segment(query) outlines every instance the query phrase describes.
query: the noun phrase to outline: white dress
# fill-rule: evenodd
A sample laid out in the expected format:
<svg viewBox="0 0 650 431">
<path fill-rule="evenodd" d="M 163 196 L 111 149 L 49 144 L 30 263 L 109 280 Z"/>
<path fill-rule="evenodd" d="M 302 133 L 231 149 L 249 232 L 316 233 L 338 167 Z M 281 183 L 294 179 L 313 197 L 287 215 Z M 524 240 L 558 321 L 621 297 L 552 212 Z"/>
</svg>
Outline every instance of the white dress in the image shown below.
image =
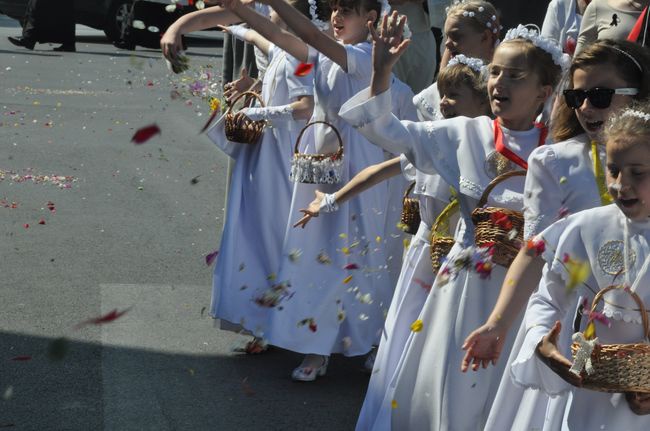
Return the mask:
<svg viewBox="0 0 650 431">
<path fill-rule="evenodd" d="M 590 143 L 586 133 L 553 145 L 544 146 L 534 150 L 529 158 L 524 197 L 525 219 L 524 240 L 530 239 L 556 221 L 572 213 L 602 205 L 595 177 Z M 530 388 L 526 389 L 513 383 L 510 373 L 510 365 L 517 356 L 525 337 L 525 325 L 522 321 L 509 358 L 502 356 L 500 360 L 506 360 L 507 365 L 489 415 L 485 429 L 495 431 L 541 429 L 543 425 L 549 397 L 542 391 Z M 563 409 L 563 405 L 567 403 L 566 394 L 552 399 L 551 409 Z M 603 146 L 599 146 L 599 155 L 601 166 L 605 166 L 605 154 Z M 570 312 L 565 321 L 566 325 L 572 326 L 573 316 Z"/>
<path fill-rule="evenodd" d="M 496 390 L 501 369 L 495 367 L 480 374 L 464 374 L 459 371 L 463 352 L 460 347 L 469 332 L 485 321 L 495 302 L 506 271 L 503 267 L 495 266 L 489 279 L 481 279 L 478 273 L 464 271 L 446 285 L 432 288 L 420 315 L 424 325 L 422 331 L 410 333 L 397 371 L 394 400 L 397 406 L 392 411 L 392 429 L 481 429 L 484 423 L 490 406 L 489 400 Z M 461 219 L 455 237 L 456 243 L 448 256 L 450 260 L 474 244 L 470 215 L 485 188 L 495 175 L 489 162 L 495 153 L 493 122 L 489 117 L 468 118 L 462 117 L 434 122 L 415 123 L 398 121 L 385 107 L 390 105 L 389 91 L 371 98 L 367 89 L 342 106 L 341 115 L 374 143 L 390 151 L 401 152 L 420 170 L 438 174 L 459 192 Z M 489 205 L 521 210 L 523 205 L 523 177 L 508 180 L 494 188 L 488 199 Z M 539 130 L 533 129 L 526 131 L 511 131 L 503 128 L 505 146 L 524 159 L 539 143 Z M 508 351 L 508 343 L 503 351 Z"/>
<path fill-rule="evenodd" d="M 439 108 L 441 98 L 437 86 L 437 82 L 435 82 L 414 96 L 413 101 L 418 110 L 418 116 L 421 121 L 433 121 L 443 119 L 442 115 Z"/>
<path fill-rule="evenodd" d="M 392 407 L 393 391 L 392 380 L 403 350 L 409 336 L 411 324 L 419 315 L 435 277 L 432 269 L 430 253 L 430 239 L 431 229 L 438 214 L 444 209 L 451 199 L 450 187 L 444 183 L 438 175 L 428 175 L 416 170 L 402 154 L 401 160 L 404 177 L 416 183 L 413 193 L 418 196 L 421 221 L 418 231 L 412 238 L 408 249 L 404 257 L 400 275 L 391 304 L 389 308 L 366 395 L 356 427 L 357 431 L 390 429 L 390 416 Z M 453 217 L 449 224 L 454 226 L 458 217 Z"/>
<path fill-rule="evenodd" d="M 276 281 L 287 286 L 288 295 L 270 314 L 264 333 L 270 344 L 301 353 L 328 355 L 339 352 L 350 356 L 366 354 L 378 339 L 394 288 L 387 266 L 387 240 L 384 235 L 388 202 L 388 183 L 383 183 L 370 189 L 341 206 L 340 211 L 324 214 L 312 220 L 304 230 L 288 227 L 285 237 L 282 260 Z M 343 140 L 344 150 L 342 184 L 367 166 L 385 161 L 386 156 L 383 150 L 371 144 L 338 117 L 338 112 L 342 104 L 361 89 L 368 86 L 372 72 L 370 43 L 364 42 L 356 45 L 344 45 L 347 52 L 347 72 L 322 54 L 310 53 L 310 62 L 315 64 L 315 106 L 312 120 L 327 120 L 338 129 Z M 300 151 L 321 154 L 334 152 L 338 146 L 334 133 L 327 126 L 315 125 L 305 134 Z M 341 184 L 298 184 L 294 186 L 290 215 L 293 219 L 299 214 L 298 209 L 307 207 L 314 197 L 314 189 L 332 194 Z"/>
<path fill-rule="evenodd" d="M 222 320 L 222 327 L 230 327 L 224 321 L 241 326 L 254 334 L 260 333 L 269 310 L 256 304 L 254 299 L 274 283 L 268 276 L 278 271 L 293 185 L 289 180 L 290 160 L 292 152 L 292 144 L 305 121 L 294 121 L 266 126 L 259 143 L 253 145 L 233 143 L 225 140 L 223 117 L 207 134 L 222 149 L 235 160 L 228 196 L 226 219 L 213 277 L 213 288 L 210 315 Z M 293 73 L 299 62 L 274 45 L 269 51 L 270 62 L 263 83 L 261 96 L 267 106 L 282 106 L 290 103 L 298 97 L 313 94 L 313 76 L 298 77 Z"/>
<path fill-rule="evenodd" d="M 570 400 L 563 417 L 548 415 L 544 430 L 618 430 L 635 431 L 648 430 L 650 418 L 634 414 L 621 394 L 611 394 L 574 387 L 568 384 L 537 358 L 535 351 L 537 345 L 557 320 L 562 321 L 566 313 L 574 310 L 580 295 L 587 297 L 590 303 L 597 291 L 612 284 L 622 284 L 625 276 L 616 276 L 624 267 L 623 260 L 626 222 L 629 230 L 629 279 L 637 293 L 645 304 L 650 304 L 650 273 L 641 270 L 646 260 L 650 258 L 650 221 L 633 222 L 626 219 L 615 204 L 580 212 L 554 224 L 540 234 L 546 243 L 546 250 L 543 254 L 546 264 L 538 291 L 531 298 L 525 316 L 527 332 L 523 345 L 512 367 L 513 378 L 518 384 L 543 390 L 552 396 L 570 392 Z M 596 334 L 601 344 L 638 342 L 643 339 L 643 331 L 637 306 L 629 295 L 621 290 L 606 293 L 603 312 L 611 323 L 610 328 L 596 321 Z M 587 280 L 572 291 L 567 291 L 566 282 L 569 275 L 563 262 L 565 254 L 576 260 L 590 263 L 591 274 Z M 568 343 L 562 343 L 559 347 L 565 357 L 571 359 Z M 573 332 L 572 328 L 562 327 L 566 339 Z M 583 317 L 581 327 L 583 331 L 587 319 Z M 640 282 L 634 287 L 637 276 Z"/>
<path fill-rule="evenodd" d="M 555 40 L 563 47 L 564 52 L 573 55 L 578 38 L 582 16 L 577 13 L 576 4 L 577 0 L 551 0 L 548 6 L 541 31 L 542 36 Z M 573 39 L 573 51 L 567 41 Z"/>
</svg>

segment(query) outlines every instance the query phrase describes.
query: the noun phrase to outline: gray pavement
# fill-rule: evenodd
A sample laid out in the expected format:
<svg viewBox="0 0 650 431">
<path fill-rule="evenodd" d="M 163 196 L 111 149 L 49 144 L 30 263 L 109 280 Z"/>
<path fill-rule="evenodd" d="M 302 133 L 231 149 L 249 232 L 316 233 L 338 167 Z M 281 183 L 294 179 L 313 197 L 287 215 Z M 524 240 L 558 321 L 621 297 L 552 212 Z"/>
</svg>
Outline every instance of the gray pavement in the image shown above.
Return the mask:
<svg viewBox="0 0 650 431">
<path fill-rule="evenodd" d="M 34 52 L 12 46 L 5 37 L 20 34 L 16 22 L 0 15 L 0 357 L 0 428 L 20 430 L 309 430 L 353 429 L 368 380 L 360 371 L 364 358 L 333 358 L 328 376 L 312 384 L 294 384 L 288 375 L 301 356 L 277 349 L 261 356 L 247 357 L 230 352 L 245 340 L 243 336 L 215 329 L 206 311 L 210 297 L 212 268 L 207 267 L 203 257 L 218 246 L 223 213 L 227 160 L 199 130 L 206 119 L 207 105 L 198 98 L 172 100 L 170 79 L 157 51 L 139 48 L 134 52 L 118 50 L 108 43 L 100 32 L 78 25 L 77 53 L 55 53 L 48 44 L 38 45 Z M 194 65 L 212 65 L 214 72 L 220 71 L 220 46 L 204 42 L 188 51 Z M 133 145 L 129 139 L 138 128 L 155 122 L 162 132 L 143 145 Z M 83 320 L 132 307 L 125 315 L 111 323 L 75 328 Z M 62 336 L 67 341 L 52 343 Z"/>
</svg>

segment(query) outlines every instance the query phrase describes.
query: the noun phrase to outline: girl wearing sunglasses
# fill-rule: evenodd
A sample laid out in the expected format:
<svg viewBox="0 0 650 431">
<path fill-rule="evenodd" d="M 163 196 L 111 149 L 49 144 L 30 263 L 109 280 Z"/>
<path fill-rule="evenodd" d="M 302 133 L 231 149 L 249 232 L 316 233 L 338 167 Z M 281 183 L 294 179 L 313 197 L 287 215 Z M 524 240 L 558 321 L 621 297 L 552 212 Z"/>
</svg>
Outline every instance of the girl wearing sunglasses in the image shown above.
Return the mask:
<svg viewBox="0 0 650 431">
<path fill-rule="evenodd" d="M 650 93 L 650 57 L 644 47 L 625 41 L 602 40 L 591 45 L 574 58 L 569 73 L 569 89 L 564 91 L 564 104 L 558 104 L 552 120 L 552 134 L 556 144 L 540 147 L 532 152 L 528 162 L 524 199 L 525 217 L 524 246 L 509 268 L 496 305 L 486 323 L 468 336 L 463 347 L 467 352 L 461 366 L 463 371 L 478 369 L 497 362 L 509 329 L 536 288 L 542 273 L 543 260 L 539 256 L 542 250 L 535 241 L 535 236 L 555 221 L 575 212 L 612 203 L 605 187 L 604 156 L 601 134 L 604 124 L 612 114 L 636 100 L 646 99 Z M 517 365 L 511 365 L 518 354 L 526 333 L 526 328 L 522 322 L 485 429 L 541 429 L 545 419 L 562 419 L 561 415 L 545 414 L 548 404 L 549 411 L 562 410 L 567 401 L 563 396 L 553 397 L 549 405 L 547 395 L 541 391 L 524 389 L 513 384 L 511 376 Z M 573 316 L 568 316 L 565 326 L 570 327 Z M 570 341 L 567 337 L 559 342 L 568 345 Z M 561 429 L 558 425 L 548 429 Z"/>
</svg>

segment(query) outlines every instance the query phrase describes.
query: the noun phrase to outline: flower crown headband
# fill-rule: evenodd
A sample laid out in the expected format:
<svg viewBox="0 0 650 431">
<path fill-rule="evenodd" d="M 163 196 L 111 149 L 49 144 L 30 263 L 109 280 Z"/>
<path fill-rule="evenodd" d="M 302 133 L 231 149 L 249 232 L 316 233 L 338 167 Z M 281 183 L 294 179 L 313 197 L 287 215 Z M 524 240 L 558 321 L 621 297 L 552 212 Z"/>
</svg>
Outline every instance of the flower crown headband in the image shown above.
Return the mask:
<svg viewBox="0 0 650 431">
<path fill-rule="evenodd" d="M 447 66 L 450 67 L 456 65 L 461 64 L 465 65 L 469 67 L 473 70 L 480 74 L 486 70 L 486 65 L 481 59 L 472 57 L 468 57 L 462 54 L 458 54 L 450 59 Z"/>
<path fill-rule="evenodd" d="M 630 109 L 632 108 L 627 108 L 622 112 L 620 116 L 623 117 L 634 117 L 642 119 L 646 122 L 650 121 L 650 114 L 638 110 Z"/>
<path fill-rule="evenodd" d="M 571 57 L 563 52 L 561 47 L 555 40 L 541 36 L 538 28 L 534 25 L 528 25 L 534 28 L 531 28 L 520 24 L 515 28 L 508 30 L 504 38 L 504 42 L 508 40 L 521 39 L 525 39 L 529 41 L 539 48 L 551 55 L 553 62 L 564 72 L 570 67 L 571 61 Z"/>
<path fill-rule="evenodd" d="M 503 27 L 496 24 L 497 18 L 494 14 L 487 18 L 485 23 L 478 17 L 474 11 L 463 10 L 462 15 L 464 17 L 474 18 L 481 23 L 482 23 L 496 35 Z M 471 4 L 469 0 L 457 0 L 452 3 L 452 5 L 445 8 L 446 15 L 448 16 L 453 7 L 456 7 L 465 4 Z M 482 5 L 477 8 L 478 13 L 482 13 L 485 12 L 485 8 Z"/>
<path fill-rule="evenodd" d="M 322 31 L 326 31 L 329 27 L 329 23 L 321 20 L 318 15 L 317 8 L 317 0 L 308 0 L 310 14 L 312 23 L 316 26 Z"/>
</svg>

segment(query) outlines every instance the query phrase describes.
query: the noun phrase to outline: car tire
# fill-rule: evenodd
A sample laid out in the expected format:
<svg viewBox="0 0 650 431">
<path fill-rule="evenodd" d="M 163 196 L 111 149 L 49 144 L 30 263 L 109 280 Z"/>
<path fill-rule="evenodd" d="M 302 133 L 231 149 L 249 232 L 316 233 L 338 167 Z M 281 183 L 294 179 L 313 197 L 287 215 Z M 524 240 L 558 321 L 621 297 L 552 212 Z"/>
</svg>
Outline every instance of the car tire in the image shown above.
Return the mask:
<svg viewBox="0 0 650 431">
<path fill-rule="evenodd" d="M 130 39 L 130 24 L 132 8 L 134 0 L 114 0 L 110 6 L 105 25 L 104 32 L 111 42 L 117 47 L 131 50 L 135 49 L 135 44 Z"/>
</svg>

